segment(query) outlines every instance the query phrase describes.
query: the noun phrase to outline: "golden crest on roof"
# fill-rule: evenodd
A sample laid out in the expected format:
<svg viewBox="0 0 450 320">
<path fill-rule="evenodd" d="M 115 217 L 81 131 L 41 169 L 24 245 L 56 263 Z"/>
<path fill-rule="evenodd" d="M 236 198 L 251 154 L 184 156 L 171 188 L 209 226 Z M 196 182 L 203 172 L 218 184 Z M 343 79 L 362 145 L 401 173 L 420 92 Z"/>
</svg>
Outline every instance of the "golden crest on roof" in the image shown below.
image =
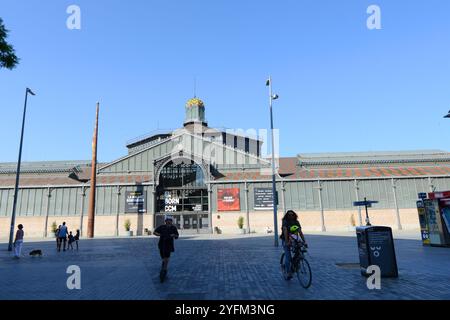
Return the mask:
<svg viewBox="0 0 450 320">
<path fill-rule="evenodd" d="M 204 107 L 204 102 L 200 99 L 196 97 L 195 97 L 191 99 L 186 103 L 187 108 L 188 107 L 191 107 L 197 105 L 195 106 Z"/>
</svg>

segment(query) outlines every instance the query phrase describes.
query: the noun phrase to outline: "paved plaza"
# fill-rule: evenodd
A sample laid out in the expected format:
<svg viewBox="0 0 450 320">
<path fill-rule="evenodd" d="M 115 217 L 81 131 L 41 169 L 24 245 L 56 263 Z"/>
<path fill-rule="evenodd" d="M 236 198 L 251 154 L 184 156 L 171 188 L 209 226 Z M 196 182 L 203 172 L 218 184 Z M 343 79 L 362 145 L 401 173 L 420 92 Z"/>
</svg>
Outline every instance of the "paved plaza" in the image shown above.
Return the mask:
<svg viewBox="0 0 450 320">
<path fill-rule="evenodd" d="M 358 262 L 356 239 L 353 233 L 331 234 L 306 234 L 310 247 L 308 258 L 313 271 L 313 285 L 305 291 L 294 278 L 290 283 L 282 279 L 279 267 L 281 249 L 273 247 L 273 237 L 258 235 L 243 236 L 208 235 L 182 236 L 176 243 L 176 251 L 170 263 L 168 279 L 162 285 L 159 281 L 160 258 L 157 249 L 157 237 L 151 237 L 81 240 L 79 251 L 55 252 L 55 241 L 26 241 L 23 250 L 24 257 L 19 260 L 13 259 L 6 250 L 7 243 L 0 243 L 0 299 L 103 299 L 279 299 L 352 299 L 450 299 L 450 249 L 423 247 L 415 232 L 395 233 L 396 251 L 400 275 L 398 279 L 382 279 L 381 290 L 368 291 L 365 280 L 355 266 L 338 267 L 340 263 L 350 264 Z M 78 265 L 81 269 L 81 290 L 69 290 L 65 284 L 69 275 L 65 272 L 69 265 Z M 42 249 L 44 254 L 40 259 L 31 257 L 27 255 L 32 249 Z"/>
</svg>

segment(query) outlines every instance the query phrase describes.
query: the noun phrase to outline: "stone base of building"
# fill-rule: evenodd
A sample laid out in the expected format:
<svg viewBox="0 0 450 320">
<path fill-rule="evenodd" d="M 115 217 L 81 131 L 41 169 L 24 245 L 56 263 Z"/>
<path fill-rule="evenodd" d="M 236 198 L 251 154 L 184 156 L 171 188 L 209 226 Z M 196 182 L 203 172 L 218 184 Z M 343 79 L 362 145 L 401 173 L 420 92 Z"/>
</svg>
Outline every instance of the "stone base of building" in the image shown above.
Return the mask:
<svg viewBox="0 0 450 320">
<path fill-rule="evenodd" d="M 358 211 L 353 210 L 351 211 L 324 211 L 324 226 L 326 231 L 349 231 L 354 230 L 354 226 L 365 225 L 365 211 L 361 210 L 361 224 Z M 246 213 L 220 212 L 222 213 L 214 213 L 212 217 L 212 222 L 214 227 L 218 227 L 223 233 L 239 233 L 237 221 L 240 216 L 244 217 L 244 228 L 247 228 Z M 273 229 L 273 212 L 263 211 L 259 212 L 250 212 L 250 231 L 258 233 L 266 233 L 268 229 Z M 395 230 L 399 229 L 395 210 L 387 209 L 389 210 L 369 210 L 370 221 L 372 225 L 380 225 L 392 227 Z M 300 222 L 304 231 L 323 231 L 321 219 L 321 213 L 318 211 L 296 211 L 299 217 Z M 415 230 L 420 228 L 417 209 L 400 209 L 400 222 L 403 230 Z M 278 225 L 280 229 L 283 212 L 278 212 L 278 218 L 279 222 Z"/>
<path fill-rule="evenodd" d="M 124 224 L 128 218 L 131 223 L 131 231 L 138 236 L 144 235 L 146 229 L 153 231 L 154 227 L 154 214 L 128 214 L 122 215 L 96 216 L 95 221 L 95 236 L 126 236 Z M 75 233 L 77 229 L 82 230 L 82 236 L 86 236 L 88 225 L 87 217 L 73 216 L 49 216 L 47 223 L 47 230 L 45 234 L 46 217 L 16 217 L 16 226 L 23 223 L 26 237 L 30 238 L 53 237 L 52 230 L 53 221 L 58 225 L 65 221 L 69 229 Z M 346 211 L 324 211 L 324 226 L 326 231 L 353 231 L 355 226 L 360 225 L 359 211 L 350 210 Z M 244 219 L 244 230 L 248 227 L 246 213 L 226 212 L 217 212 L 212 214 L 212 228 L 209 232 L 219 231 L 223 234 L 241 234 L 237 221 L 241 215 Z M 251 232 L 265 233 L 269 230 L 273 230 L 273 212 L 269 211 L 249 212 L 249 226 Z M 388 209 L 386 210 L 370 210 L 369 214 L 372 225 L 380 225 L 392 227 L 395 231 L 399 228 L 395 210 Z M 320 211 L 296 211 L 304 231 L 323 231 Z M 403 230 L 414 230 L 420 228 L 417 209 L 400 209 L 400 222 Z M 1 217 L 0 222 L 0 238 L 4 239 L 9 237 L 10 217 Z M 281 220 L 284 213 L 278 212 L 278 227 L 281 228 Z M 361 223 L 365 225 L 365 211 L 361 209 Z"/>
</svg>

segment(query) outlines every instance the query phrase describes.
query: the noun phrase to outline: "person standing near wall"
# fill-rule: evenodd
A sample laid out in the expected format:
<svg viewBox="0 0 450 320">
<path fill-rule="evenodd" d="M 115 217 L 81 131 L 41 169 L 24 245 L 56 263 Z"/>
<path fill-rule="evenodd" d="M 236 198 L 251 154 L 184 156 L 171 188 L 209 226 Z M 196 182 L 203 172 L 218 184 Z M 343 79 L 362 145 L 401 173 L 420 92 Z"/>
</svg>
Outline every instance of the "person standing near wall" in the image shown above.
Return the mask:
<svg viewBox="0 0 450 320">
<path fill-rule="evenodd" d="M 76 246 L 76 250 L 78 250 L 79 249 L 78 244 L 80 236 L 80 231 L 78 228 L 76 231 L 76 236 L 75 234 L 74 239 Z"/>
<path fill-rule="evenodd" d="M 63 222 L 62 226 L 60 227 L 58 235 L 59 243 L 58 251 L 62 250 L 61 249 L 61 245 L 63 242 L 63 251 L 66 251 L 66 246 L 68 231 L 66 224 L 66 222 Z"/>
<path fill-rule="evenodd" d="M 14 244 L 14 254 L 15 258 L 19 258 L 21 257 L 21 253 L 23 242 L 24 235 L 23 226 L 24 225 L 20 224 L 18 225 L 18 229 L 16 233 Z"/>
<path fill-rule="evenodd" d="M 60 245 L 59 232 L 61 228 L 61 225 L 59 225 L 55 232 L 56 239 L 57 251 L 61 250 L 60 249 Z"/>
</svg>

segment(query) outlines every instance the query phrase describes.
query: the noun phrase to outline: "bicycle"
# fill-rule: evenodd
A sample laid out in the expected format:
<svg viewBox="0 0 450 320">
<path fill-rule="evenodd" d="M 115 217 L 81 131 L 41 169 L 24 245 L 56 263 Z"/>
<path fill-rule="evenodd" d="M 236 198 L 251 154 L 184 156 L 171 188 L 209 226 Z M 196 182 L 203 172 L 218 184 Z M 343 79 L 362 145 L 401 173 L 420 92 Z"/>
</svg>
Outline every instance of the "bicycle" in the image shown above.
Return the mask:
<svg viewBox="0 0 450 320">
<path fill-rule="evenodd" d="M 303 288 L 307 289 L 311 286 L 312 280 L 312 274 L 311 269 L 309 263 L 305 257 L 305 253 L 308 251 L 305 245 L 300 239 L 296 239 L 291 236 L 292 245 L 290 249 L 291 251 L 291 272 L 296 274 L 299 281 Z M 287 274 L 285 266 L 285 253 L 283 252 L 281 256 L 280 263 L 281 271 L 285 280 L 289 280 Z"/>
</svg>

